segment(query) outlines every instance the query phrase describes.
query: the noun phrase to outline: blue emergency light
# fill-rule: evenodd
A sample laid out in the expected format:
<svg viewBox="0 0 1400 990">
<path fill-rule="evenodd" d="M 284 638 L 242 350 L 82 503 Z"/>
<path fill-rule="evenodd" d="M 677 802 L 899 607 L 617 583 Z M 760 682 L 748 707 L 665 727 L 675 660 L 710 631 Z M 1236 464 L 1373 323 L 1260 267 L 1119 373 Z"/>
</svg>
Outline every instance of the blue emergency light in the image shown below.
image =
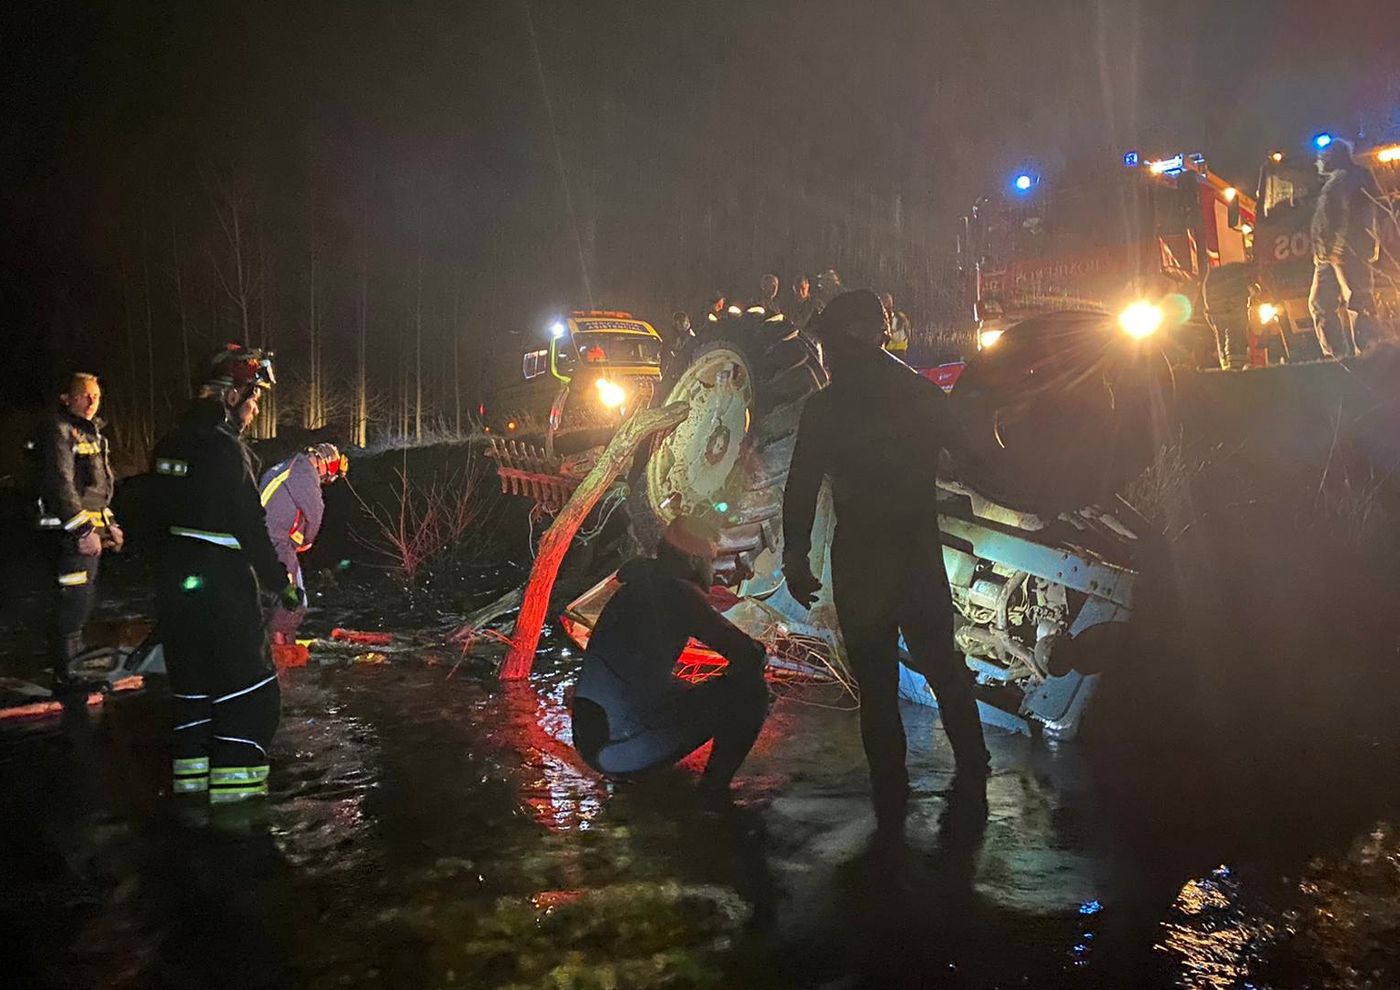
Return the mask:
<svg viewBox="0 0 1400 990">
<path fill-rule="evenodd" d="M 1316 135 L 1313 139 L 1313 144 L 1317 150 L 1322 150 L 1328 147 L 1333 142 L 1333 136 L 1328 133 L 1324 132 Z"/>
<path fill-rule="evenodd" d="M 1123 157 L 1123 163 L 1125 167 L 1139 167 L 1140 161 L 1139 152 L 1134 150 L 1125 153 Z"/>
<path fill-rule="evenodd" d="M 1016 176 L 1013 181 L 1013 188 L 1018 192 L 1023 193 L 1027 192 L 1034 186 L 1036 181 L 1034 177 L 1027 173 L 1021 173 Z"/>
</svg>

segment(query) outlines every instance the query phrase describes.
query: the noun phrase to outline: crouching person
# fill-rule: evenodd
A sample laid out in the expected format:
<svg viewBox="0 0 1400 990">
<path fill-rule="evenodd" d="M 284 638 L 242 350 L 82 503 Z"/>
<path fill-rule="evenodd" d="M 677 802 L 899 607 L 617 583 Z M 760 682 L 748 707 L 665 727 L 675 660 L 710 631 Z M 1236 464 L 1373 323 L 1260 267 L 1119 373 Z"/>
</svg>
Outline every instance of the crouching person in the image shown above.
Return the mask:
<svg viewBox="0 0 1400 990">
<path fill-rule="evenodd" d="M 622 586 L 604 607 L 587 646 L 572 705 L 574 746 L 590 766 L 609 776 L 629 776 L 672 765 L 710 740 L 715 742 L 699 788 L 709 797 L 723 797 L 758 736 L 770 702 L 764 678 L 765 648 L 719 614 L 707 601 L 718 535 L 714 527 L 684 516 L 668 526 L 654 558 L 632 560 L 617 573 Z M 691 636 L 720 653 L 729 663 L 723 674 L 692 686 L 674 676 L 673 670 Z"/>
<path fill-rule="evenodd" d="M 310 550 L 321 529 L 325 506 L 322 489 L 348 473 L 348 459 L 331 443 L 319 443 L 277 464 L 264 473 L 260 481 L 260 499 L 265 512 L 269 537 L 280 561 L 298 588 L 306 592 L 299 555 Z M 274 610 L 269 619 L 268 628 L 274 647 L 294 645 L 297 631 L 307 612 L 305 605 L 293 610 Z"/>
</svg>

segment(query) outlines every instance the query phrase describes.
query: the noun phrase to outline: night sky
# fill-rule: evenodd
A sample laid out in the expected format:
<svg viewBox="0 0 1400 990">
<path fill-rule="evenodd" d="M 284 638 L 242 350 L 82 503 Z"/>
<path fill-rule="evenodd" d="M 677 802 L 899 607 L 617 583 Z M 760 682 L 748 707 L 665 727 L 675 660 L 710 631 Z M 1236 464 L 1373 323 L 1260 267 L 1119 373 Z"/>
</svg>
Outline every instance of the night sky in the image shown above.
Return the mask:
<svg viewBox="0 0 1400 990">
<path fill-rule="evenodd" d="M 716 287 L 749 293 L 763 269 L 783 274 L 878 258 L 899 293 L 918 298 L 918 264 L 947 250 L 956 216 L 1022 166 L 1050 176 L 1083 162 L 1116 160 L 1124 149 L 1203 151 L 1217 170 L 1247 186 L 1260 155 L 1275 146 L 1300 148 L 1317 129 L 1387 137 L 1400 127 L 1400 44 L 1393 0 L 1179 2 L 999 0 L 947 3 L 730 2 L 381 2 L 33 4 L 12 0 L 0 15 L 4 52 L 3 262 L 0 304 L 9 405 L 33 401 L 43 377 L 75 363 L 95 364 L 115 389 L 177 393 L 179 307 L 197 346 L 229 338 L 238 323 L 216 278 L 223 250 L 212 190 L 234 190 L 262 251 L 259 321 L 293 365 L 304 324 L 312 250 L 333 374 L 347 373 L 362 266 L 377 363 L 401 367 L 403 331 L 422 313 L 438 349 L 458 334 L 475 364 L 505 327 L 535 328 L 564 308 L 592 303 L 633 309 L 661 322 L 674 306 L 694 307 Z"/>
</svg>

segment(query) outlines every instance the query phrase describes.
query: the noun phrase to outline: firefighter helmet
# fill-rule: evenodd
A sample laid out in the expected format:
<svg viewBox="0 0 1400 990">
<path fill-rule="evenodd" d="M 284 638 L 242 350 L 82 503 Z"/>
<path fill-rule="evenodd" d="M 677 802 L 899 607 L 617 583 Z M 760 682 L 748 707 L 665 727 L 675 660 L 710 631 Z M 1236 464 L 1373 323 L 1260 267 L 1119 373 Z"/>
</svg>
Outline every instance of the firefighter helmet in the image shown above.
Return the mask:
<svg viewBox="0 0 1400 990">
<path fill-rule="evenodd" d="M 236 389 L 244 400 L 257 392 L 271 388 L 276 382 L 272 361 L 274 352 L 247 348 L 235 343 L 229 343 L 211 356 L 207 363 L 207 371 L 203 382 L 203 386 L 224 389 Z"/>
<path fill-rule="evenodd" d="M 318 443 L 307 448 L 307 453 L 311 456 L 312 462 L 316 467 L 322 483 L 327 485 L 348 474 L 349 463 L 348 457 L 333 444 L 327 443 Z"/>
</svg>

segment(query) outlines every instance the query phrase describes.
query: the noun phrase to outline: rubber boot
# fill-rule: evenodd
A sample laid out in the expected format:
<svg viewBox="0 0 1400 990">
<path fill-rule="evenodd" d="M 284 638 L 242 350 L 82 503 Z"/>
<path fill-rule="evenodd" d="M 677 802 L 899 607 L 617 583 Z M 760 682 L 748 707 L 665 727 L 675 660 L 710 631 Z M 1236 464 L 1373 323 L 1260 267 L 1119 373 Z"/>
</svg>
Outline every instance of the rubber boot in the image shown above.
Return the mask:
<svg viewBox="0 0 1400 990">
<path fill-rule="evenodd" d="M 69 695 L 84 691 L 86 685 L 79 679 L 72 676 L 70 669 L 73 662 L 85 649 L 85 644 L 81 633 L 55 636 L 51 645 L 52 680 L 54 696 Z"/>
</svg>

